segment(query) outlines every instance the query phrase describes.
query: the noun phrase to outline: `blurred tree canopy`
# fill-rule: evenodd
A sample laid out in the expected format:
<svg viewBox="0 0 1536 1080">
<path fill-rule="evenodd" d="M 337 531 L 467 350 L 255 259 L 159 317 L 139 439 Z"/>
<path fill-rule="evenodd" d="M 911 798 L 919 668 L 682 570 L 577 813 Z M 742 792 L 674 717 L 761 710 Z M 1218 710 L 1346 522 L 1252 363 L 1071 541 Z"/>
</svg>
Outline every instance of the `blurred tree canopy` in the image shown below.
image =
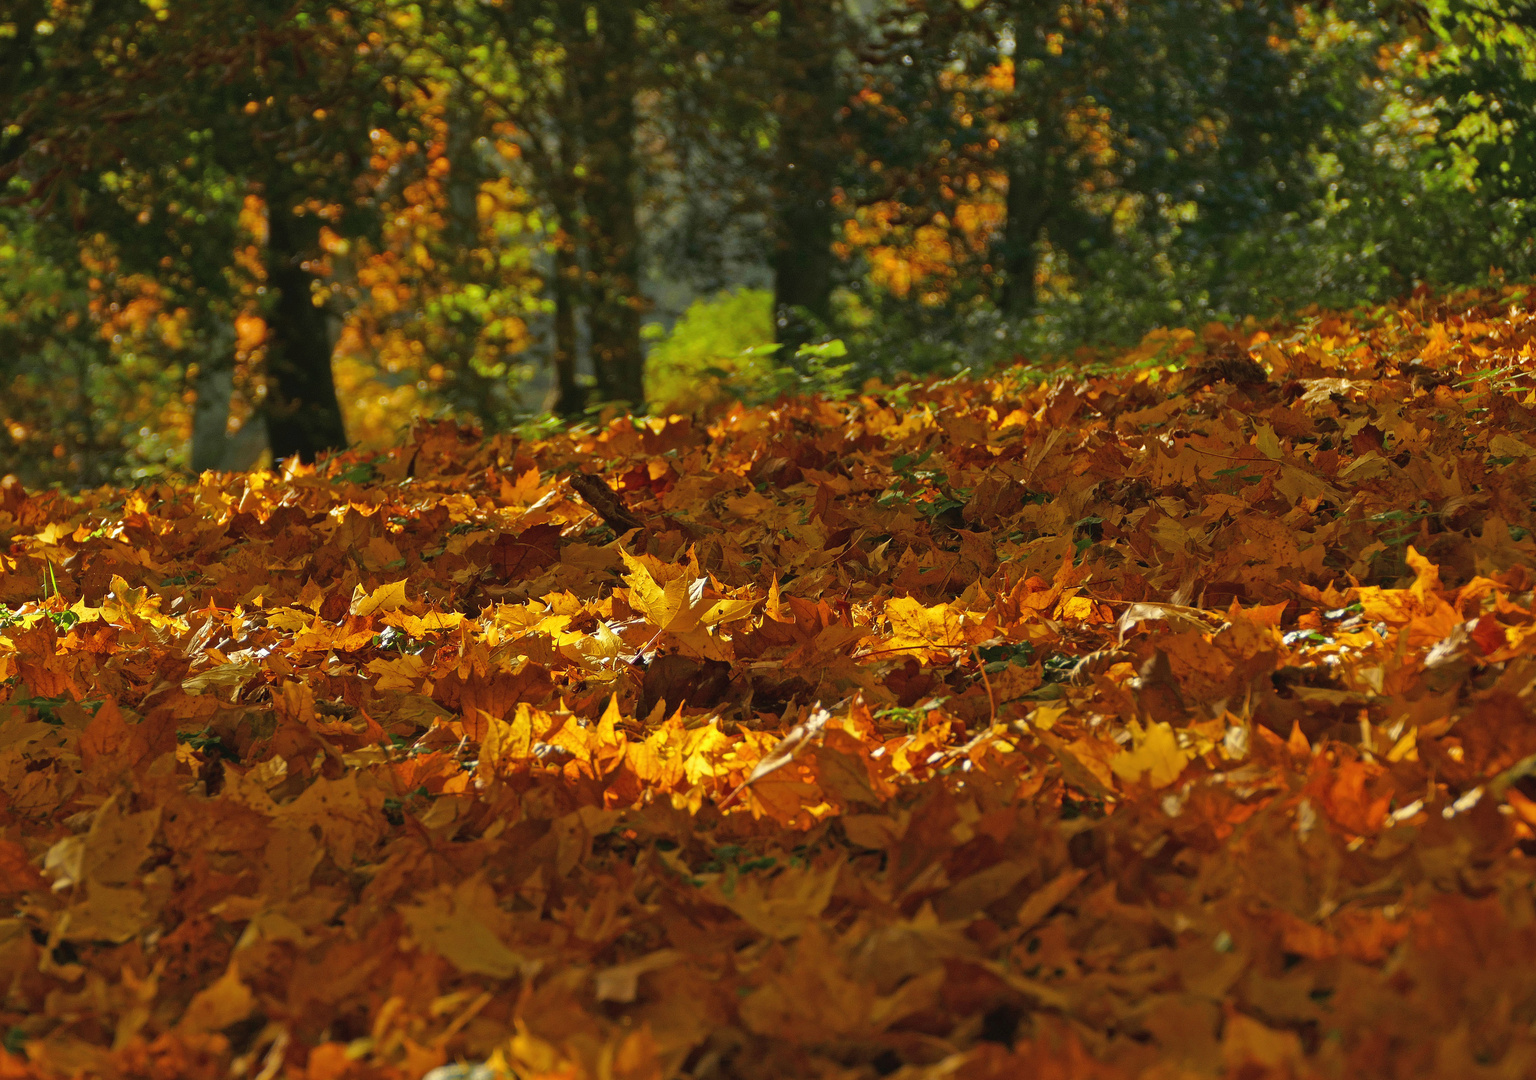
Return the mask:
<svg viewBox="0 0 1536 1080">
<path fill-rule="evenodd" d="M 1531 273 L 1536 134 L 1536 14 L 1529 0 L 1339 0 L 481 0 L 14 0 L 0 16 L 0 473 L 79 485 L 282 458 L 389 441 L 416 415 L 456 416 L 493 428 L 620 407 L 703 408 L 826 380 L 950 370 L 1134 339 L 1154 327 L 1373 301 L 1417 288 Z M 844 340 L 847 361 L 830 368 L 817 343 Z"/>
</svg>

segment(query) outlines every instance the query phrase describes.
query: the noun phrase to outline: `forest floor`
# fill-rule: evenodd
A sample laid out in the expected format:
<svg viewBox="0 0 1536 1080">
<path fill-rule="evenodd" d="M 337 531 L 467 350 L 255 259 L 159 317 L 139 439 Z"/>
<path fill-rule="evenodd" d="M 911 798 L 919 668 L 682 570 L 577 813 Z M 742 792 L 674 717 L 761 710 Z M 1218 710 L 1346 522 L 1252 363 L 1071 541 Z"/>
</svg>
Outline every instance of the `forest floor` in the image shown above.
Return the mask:
<svg viewBox="0 0 1536 1080">
<path fill-rule="evenodd" d="M 457 1059 L 524 1079 L 799 1078 L 1527 1077 L 1536 1069 L 1536 613 L 1536 368 L 1525 292 L 1509 287 L 1267 327 L 1156 335 L 1094 376 L 1033 380 L 1023 371 L 733 410 L 706 421 L 623 418 L 538 441 L 423 424 L 397 449 L 302 468 L 73 495 L 5 486 L 0 503 L 0 1076 L 410 1078 Z"/>
</svg>

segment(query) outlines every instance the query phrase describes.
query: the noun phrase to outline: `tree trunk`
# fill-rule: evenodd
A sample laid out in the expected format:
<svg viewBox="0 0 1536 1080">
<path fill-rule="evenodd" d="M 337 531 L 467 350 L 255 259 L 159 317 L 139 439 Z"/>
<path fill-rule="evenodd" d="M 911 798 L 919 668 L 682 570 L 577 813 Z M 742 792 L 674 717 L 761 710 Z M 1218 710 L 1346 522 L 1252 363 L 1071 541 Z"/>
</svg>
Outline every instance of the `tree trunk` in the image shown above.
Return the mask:
<svg viewBox="0 0 1536 1080">
<path fill-rule="evenodd" d="M 554 278 L 551 284 L 554 300 L 554 346 L 552 360 L 557 389 L 554 412 L 566 418 L 580 416 L 586 408 L 586 388 L 577 381 L 577 335 L 575 315 L 576 293 L 579 287 L 580 269 L 571 237 L 562 230 L 556 241 Z"/>
<path fill-rule="evenodd" d="M 624 0 L 606 0 L 594 6 L 596 21 L 591 54 L 574 74 L 580 84 L 585 157 L 586 240 L 589 257 L 591 351 L 600 392 L 605 399 L 627 402 L 636 412 L 644 408 L 643 363 L 640 334 L 639 250 L 634 166 L 636 72 L 635 67 L 636 34 L 634 8 Z"/>
<path fill-rule="evenodd" d="M 478 198 L 485 171 L 477 145 L 481 130 L 475 120 L 473 103 L 467 100 L 464 90 L 456 90 L 451 98 L 447 117 L 446 148 L 449 170 L 446 186 L 446 238 L 456 248 L 455 255 L 469 257 L 480 245 Z"/>
<path fill-rule="evenodd" d="M 196 396 L 190 452 L 190 467 L 194 473 L 222 469 L 228 438 L 227 432 L 230 398 L 233 388 L 233 372 L 227 368 L 210 366 L 200 370 L 195 385 Z"/>
<path fill-rule="evenodd" d="M 269 449 L 265 418 L 257 412 L 238 430 L 227 438 L 223 462 L 219 467 L 220 471 L 245 471 L 255 467 L 264 452 Z"/>
<path fill-rule="evenodd" d="M 1009 168 L 1002 256 L 1003 276 L 999 306 L 1005 316 L 1014 319 L 1028 318 L 1036 308 L 1036 279 L 1039 262 L 1039 245 L 1048 215 L 1048 198 L 1038 172 L 1018 160 Z"/>
<path fill-rule="evenodd" d="M 567 418 L 579 417 L 587 407 L 587 388 L 578 381 L 578 342 L 576 311 L 583 289 L 579 252 L 581 179 L 574 167 L 579 153 L 569 138 L 543 157 L 553 181 L 549 185 L 556 217 L 557 230 L 554 239 L 554 271 L 549 286 L 554 302 L 552 367 L 556 388 L 553 412 Z M 580 108 L 573 89 L 567 82 L 563 102 L 567 133 L 575 133 Z"/>
<path fill-rule="evenodd" d="M 243 471 L 253 467 L 268 447 L 265 421 L 260 412 L 254 415 L 231 436 L 227 429 L 234 386 L 236 333 L 230 320 L 214 318 L 205 348 L 206 353 L 195 384 L 195 399 L 189 467 L 195 473 L 206 471 Z"/>
<path fill-rule="evenodd" d="M 446 155 L 450 168 L 445 186 L 444 247 L 437 262 L 456 286 L 483 280 L 492 272 L 486 265 L 486 249 L 479 216 L 479 195 L 489 170 L 478 145 L 482 129 L 476 109 L 462 86 L 451 93 L 446 114 Z M 485 321 L 477 312 L 462 310 L 441 326 L 443 362 L 448 366 L 451 380 L 444 393 L 455 407 L 472 413 L 486 430 L 493 430 L 508 422 L 510 397 L 508 381 L 486 373 L 476 362 Z"/>
<path fill-rule="evenodd" d="M 325 311 L 312 302 L 313 275 L 301 265 L 304 255 L 297 238 L 298 228 L 281 199 L 269 197 L 267 264 L 267 287 L 278 295 L 267 314 L 269 332 L 266 363 L 267 395 L 264 411 L 274 462 L 296 455 L 305 463 L 313 463 L 319 455 L 345 448 L 345 427 L 335 389 L 331 365 L 331 348 Z"/>
<path fill-rule="evenodd" d="M 297 225 L 281 200 L 269 200 L 267 207 L 267 288 L 277 295 L 267 314 L 267 398 L 264 407 L 273 463 L 294 456 L 310 465 L 319 456 L 348 446 L 330 365 L 330 335 L 324 310 L 314 305 L 312 284 L 316 276 L 304 269 Z"/>
<path fill-rule="evenodd" d="M 209 318 L 210 326 L 203 357 L 195 384 L 195 399 L 190 450 L 190 467 L 194 473 L 227 468 L 226 459 L 229 440 L 227 428 L 234 383 L 234 372 L 236 335 L 229 320 Z"/>
<path fill-rule="evenodd" d="M 838 153 L 834 124 L 839 102 L 834 62 L 835 10 L 827 0 L 780 0 L 779 47 L 781 91 L 778 156 L 774 193 L 775 223 L 773 262 L 776 335 L 786 360 L 830 321 L 834 258 L 831 247 L 836 216 L 832 202 Z"/>
</svg>

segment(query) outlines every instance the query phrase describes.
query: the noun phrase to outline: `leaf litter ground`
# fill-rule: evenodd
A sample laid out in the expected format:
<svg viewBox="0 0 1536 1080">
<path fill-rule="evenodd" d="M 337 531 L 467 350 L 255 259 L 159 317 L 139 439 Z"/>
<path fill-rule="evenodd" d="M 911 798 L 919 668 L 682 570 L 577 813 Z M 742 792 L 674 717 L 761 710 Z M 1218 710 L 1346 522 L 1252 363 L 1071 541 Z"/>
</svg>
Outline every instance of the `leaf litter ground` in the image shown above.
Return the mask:
<svg viewBox="0 0 1536 1080">
<path fill-rule="evenodd" d="M 0 1076 L 412 1078 L 459 1059 L 493 1075 L 634 1080 L 668 1077 L 1524 1077 L 1536 1074 L 1536 719 L 1533 332 L 1521 290 L 1505 289 L 1269 328 L 1158 335 L 1100 375 L 1033 382 L 1018 372 L 728 412 L 712 423 L 628 419 L 535 442 L 424 424 L 398 449 L 307 468 L 72 496 L 6 486 L 0 505 L 0 893 Z"/>
</svg>

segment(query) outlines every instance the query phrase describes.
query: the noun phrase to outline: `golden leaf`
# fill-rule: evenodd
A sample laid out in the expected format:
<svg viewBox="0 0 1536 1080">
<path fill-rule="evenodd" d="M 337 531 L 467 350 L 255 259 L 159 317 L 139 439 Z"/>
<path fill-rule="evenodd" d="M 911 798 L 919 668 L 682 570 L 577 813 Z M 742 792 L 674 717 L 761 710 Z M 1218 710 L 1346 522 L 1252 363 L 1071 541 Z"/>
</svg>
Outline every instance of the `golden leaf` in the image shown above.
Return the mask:
<svg viewBox="0 0 1536 1080">
<path fill-rule="evenodd" d="M 353 616 L 364 617 L 381 612 L 392 612 L 407 605 L 406 591 L 407 579 L 402 579 L 398 581 L 385 584 L 370 592 L 365 590 L 360 583 L 355 587 L 349 608 L 349 614 Z"/>
<path fill-rule="evenodd" d="M 1172 727 L 1164 722 L 1154 722 L 1142 733 L 1133 750 L 1121 752 L 1111 760 L 1110 767 L 1116 776 L 1131 783 L 1145 782 L 1154 788 L 1162 788 L 1174 782 L 1191 759 L 1188 753 L 1180 748 Z"/>
<path fill-rule="evenodd" d="M 504 921 L 497 907 L 495 893 L 482 878 L 475 876 L 466 879 L 456 886 L 444 885 L 427 894 L 416 904 L 402 905 L 399 910 L 417 944 L 445 958 L 462 972 L 506 979 L 519 975 L 528 967 L 528 961 L 506 945 L 492 925 Z"/>
<path fill-rule="evenodd" d="M 180 1026 L 186 1030 L 205 1033 L 219 1031 L 247 1018 L 256 1009 L 256 999 L 250 988 L 241 981 L 236 962 L 231 962 L 221 977 L 197 993 L 193 998 L 182 1015 Z"/>
</svg>

